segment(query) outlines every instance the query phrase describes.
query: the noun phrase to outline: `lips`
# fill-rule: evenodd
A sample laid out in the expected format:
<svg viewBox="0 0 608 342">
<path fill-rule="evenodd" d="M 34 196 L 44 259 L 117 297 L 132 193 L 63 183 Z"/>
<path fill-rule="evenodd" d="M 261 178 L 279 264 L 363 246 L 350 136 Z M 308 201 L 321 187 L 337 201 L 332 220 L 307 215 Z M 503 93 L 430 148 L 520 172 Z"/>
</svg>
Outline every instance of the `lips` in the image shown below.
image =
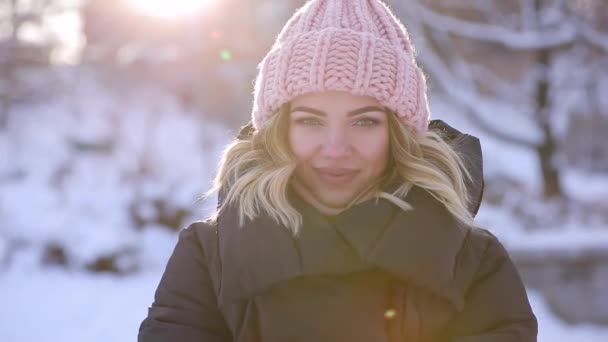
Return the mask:
<svg viewBox="0 0 608 342">
<path fill-rule="evenodd" d="M 352 182 L 352 181 L 360 171 L 351 169 L 344 168 L 313 168 L 322 182 L 333 185 L 346 185 Z"/>
</svg>

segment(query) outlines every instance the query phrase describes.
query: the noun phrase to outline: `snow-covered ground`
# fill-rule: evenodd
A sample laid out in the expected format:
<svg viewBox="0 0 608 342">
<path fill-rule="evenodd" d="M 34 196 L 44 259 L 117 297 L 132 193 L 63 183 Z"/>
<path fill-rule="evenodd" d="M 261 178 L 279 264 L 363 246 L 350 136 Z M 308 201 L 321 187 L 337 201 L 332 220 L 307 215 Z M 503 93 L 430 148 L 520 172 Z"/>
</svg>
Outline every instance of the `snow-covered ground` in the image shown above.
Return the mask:
<svg viewBox="0 0 608 342">
<path fill-rule="evenodd" d="M 61 246 L 70 266 L 83 268 L 101 256 L 131 252 L 140 248 L 141 234 L 134 226 L 134 215 L 142 221 L 140 229 L 155 224 L 161 214 L 156 206 L 158 202 L 163 202 L 165 214 L 169 215 L 183 210 L 191 213 L 193 218 L 203 217 L 203 211 L 197 200 L 210 186 L 220 152 L 228 139 L 228 129 L 214 121 L 201 119 L 201 113 L 185 110 L 172 95 L 159 89 L 141 89 L 137 92 L 118 94 L 102 84 L 90 73 L 80 70 L 77 84 L 64 94 L 55 96 L 39 103 L 13 107 L 9 128 L 0 132 L 0 261 L 8 244 L 20 243 L 42 249 L 50 245 Z M 136 260 L 124 260 L 124 267 L 129 268 Z"/>
<path fill-rule="evenodd" d="M 59 270 L 45 270 L 33 271 L 14 270 L 8 273 L 0 275 L 0 299 L 6 308 L 0 311 L 0 340 L 9 342 L 50 341 L 62 342 L 129 341 L 136 341 L 138 325 L 145 315 L 159 277 L 159 272 L 146 273 L 136 276 L 121 278 L 109 275 L 96 275 L 81 273 L 71 273 Z"/>
<path fill-rule="evenodd" d="M 546 304 L 541 294 L 537 292 L 528 289 L 529 298 L 534 312 L 538 319 L 539 328 L 538 341 L 541 342 L 567 341 L 595 342 L 608 341 L 608 327 L 600 327 L 588 324 L 574 325 L 569 325 L 563 322 L 552 313 Z"/>
</svg>

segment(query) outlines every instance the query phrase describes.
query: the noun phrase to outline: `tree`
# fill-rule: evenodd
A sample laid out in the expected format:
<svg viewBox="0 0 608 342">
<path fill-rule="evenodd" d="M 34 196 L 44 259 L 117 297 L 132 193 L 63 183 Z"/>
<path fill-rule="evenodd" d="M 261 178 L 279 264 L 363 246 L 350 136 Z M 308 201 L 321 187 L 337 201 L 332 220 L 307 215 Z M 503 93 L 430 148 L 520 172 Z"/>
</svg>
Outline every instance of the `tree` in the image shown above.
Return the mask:
<svg viewBox="0 0 608 342">
<path fill-rule="evenodd" d="M 474 123 L 500 140 L 535 150 L 537 155 L 543 180 L 545 198 L 560 197 L 563 193 L 557 161 L 560 134 L 572 114 L 582 110 L 591 115 L 593 110 L 606 112 L 605 108 L 593 107 L 600 98 L 597 72 L 605 63 L 608 53 L 608 31 L 601 24 L 606 22 L 608 3 L 595 0 L 567 1 L 563 0 L 407 0 L 394 2 L 397 11 L 407 18 L 408 28 L 416 39 L 416 45 L 422 56 L 421 61 L 438 86 L 451 99 L 463 106 Z M 492 114 L 499 111 L 526 123 L 512 130 L 499 120 L 491 120 Z M 522 132 L 521 127 L 533 128 L 530 132 Z M 581 65 L 589 66 L 582 71 Z"/>
<path fill-rule="evenodd" d="M 49 33 L 45 31 L 45 16 L 58 13 L 62 10 L 58 0 L 10 0 L 0 3 L 0 129 L 4 129 L 8 124 L 10 107 L 16 103 L 32 99 L 39 89 L 35 78 L 27 71 L 33 71 L 39 68 L 49 67 L 51 54 L 56 42 Z M 32 35 L 37 39 L 28 38 L 28 32 Z"/>
</svg>

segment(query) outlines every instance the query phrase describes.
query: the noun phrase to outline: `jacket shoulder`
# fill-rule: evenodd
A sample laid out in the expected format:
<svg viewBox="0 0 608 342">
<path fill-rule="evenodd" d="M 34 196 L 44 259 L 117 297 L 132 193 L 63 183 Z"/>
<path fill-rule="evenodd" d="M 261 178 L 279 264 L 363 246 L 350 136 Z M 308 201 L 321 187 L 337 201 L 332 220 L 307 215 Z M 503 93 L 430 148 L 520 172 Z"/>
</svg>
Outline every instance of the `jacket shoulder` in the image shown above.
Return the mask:
<svg viewBox="0 0 608 342">
<path fill-rule="evenodd" d="M 468 235 L 468 244 L 470 244 L 470 248 L 474 248 L 482 251 L 482 254 L 486 257 L 497 257 L 499 258 L 508 256 L 508 253 L 504 246 L 497 236 L 487 229 L 479 227 L 471 229 Z"/>
<path fill-rule="evenodd" d="M 220 271 L 219 244 L 217 224 L 206 221 L 201 220 L 193 222 L 184 229 L 181 234 L 183 234 L 194 241 L 199 247 L 212 280 L 217 293 L 220 287 L 219 278 Z"/>
<path fill-rule="evenodd" d="M 209 225 L 195 222 L 180 231 L 177 243 L 168 261 L 154 295 L 154 300 L 148 311 L 147 317 L 141 322 L 138 333 L 138 341 L 144 342 L 176 340 L 181 341 L 227 341 L 230 337 L 230 331 L 218 306 L 215 285 L 216 281 L 209 271 L 212 263 L 208 256 L 208 250 L 202 247 L 201 242 L 209 240 L 209 233 L 213 231 Z"/>
<path fill-rule="evenodd" d="M 190 223 L 184 230 L 184 234 L 189 235 L 199 243 L 204 250 L 211 249 L 217 240 L 217 225 L 208 221 L 201 220 Z"/>
<path fill-rule="evenodd" d="M 538 329 L 537 321 L 527 297 L 526 289 L 517 269 L 507 251 L 497 237 L 486 229 L 475 228 L 470 231 L 457 260 L 457 271 L 455 277 L 465 296 L 465 302 L 464 309 L 456 315 L 444 330 L 447 340 L 472 341 L 536 341 Z"/>
<path fill-rule="evenodd" d="M 455 270 L 455 279 L 464 293 L 466 293 L 468 288 L 475 283 L 478 278 L 483 277 L 483 273 L 499 267 L 505 260 L 509 259 L 509 254 L 499 239 L 487 229 L 479 227 L 474 227 L 469 230 L 456 259 Z"/>
</svg>

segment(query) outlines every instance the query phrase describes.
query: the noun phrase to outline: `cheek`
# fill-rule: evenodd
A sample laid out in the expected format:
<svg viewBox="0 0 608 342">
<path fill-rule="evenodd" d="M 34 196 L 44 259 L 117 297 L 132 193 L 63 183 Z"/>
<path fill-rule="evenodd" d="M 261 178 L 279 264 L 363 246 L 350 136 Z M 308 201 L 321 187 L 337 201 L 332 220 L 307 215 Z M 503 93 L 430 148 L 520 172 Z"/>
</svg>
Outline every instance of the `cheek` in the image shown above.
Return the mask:
<svg viewBox="0 0 608 342">
<path fill-rule="evenodd" d="M 318 137 L 315 137 L 305 130 L 297 129 L 292 126 L 289 130 L 289 140 L 290 148 L 292 152 L 299 161 L 303 161 L 312 158 L 317 147 L 318 143 L 314 143 L 318 141 Z"/>
<path fill-rule="evenodd" d="M 359 154 L 370 167 L 370 169 L 376 172 L 380 172 L 384 170 L 388 162 L 389 155 L 390 151 L 388 134 L 385 134 L 370 136 L 365 139 L 361 139 L 357 142 Z"/>
</svg>

